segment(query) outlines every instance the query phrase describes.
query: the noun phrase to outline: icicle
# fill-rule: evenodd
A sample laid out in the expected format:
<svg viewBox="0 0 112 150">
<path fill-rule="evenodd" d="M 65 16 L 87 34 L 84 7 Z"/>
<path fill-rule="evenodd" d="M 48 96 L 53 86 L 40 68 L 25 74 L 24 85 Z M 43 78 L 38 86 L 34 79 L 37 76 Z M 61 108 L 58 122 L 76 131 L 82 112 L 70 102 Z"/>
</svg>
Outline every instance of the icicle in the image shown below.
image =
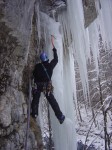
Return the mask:
<svg viewBox="0 0 112 150">
<path fill-rule="evenodd" d="M 63 36 L 63 38 L 65 41 L 69 40 L 69 45 L 67 45 L 65 42 L 64 45 L 68 46 L 73 45 L 72 46 L 74 53 L 75 59 L 77 60 L 79 67 L 81 80 L 83 87 L 83 91 L 86 99 L 87 99 L 87 95 L 85 94 L 89 93 L 88 77 L 87 70 L 87 64 L 88 58 L 91 59 L 90 50 L 92 50 L 93 56 L 94 57 L 97 74 L 98 76 L 99 72 L 98 66 L 99 48 L 99 35 L 101 34 L 104 44 L 106 40 L 106 43 L 109 45 L 112 40 L 111 26 L 112 22 L 111 12 L 112 4 L 110 1 L 111 0 L 105 1 L 101 1 L 101 9 L 97 6 L 99 6 L 98 0 L 96 3 L 96 6 L 98 14 L 97 18 L 85 29 L 84 26 L 84 18 L 83 14 L 82 1 L 78 0 L 74 1 L 75 0 L 69 0 L 71 1 L 67 1 L 67 12 L 62 13 L 58 18 L 62 25 L 64 38 Z M 108 7 L 108 11 L 107 9 Z M 71 42 L 70 40 L 71 38 Z"/>
<path fill-rule="evenodd" d="M 68 48 L 71 44 L 74 52 L 75 60 L 76 58 L 79 66 L 81 79 L 83 85 L 83 89 L 86 100 L 87 98 L 87 90 L 89 94 L 88 80 L 87 71 L 87 66 L 86 61 L 89 56 L 90 58 L 90 52 L 89 39 L 89 35 L 88 37 L 87 32 L 84 28 L 84 18 L 83 13 L 82 2 L 80 1 L 76 1 L 70 0 L 67 5 L 68 7 L 67 13 L 63 12 L 65 13 L 61 14 L 59 20 L 63 26 L 63 33 L 65 34 L 66 40 L 67 38 L 69 42 Z M 65 44 L 66 46 L 66 43 Z"/>
<path fill-rule="evenodd" d="M 38 36 L 39 42 L 41 38 L 41 33 L 40 20 L 40 16 L 39 5 L 38 3 L 35 7 L 36 14 L 37 16 L 36 20 L 37 24 L 36 22 L 37 26 Z"/>
</svg>

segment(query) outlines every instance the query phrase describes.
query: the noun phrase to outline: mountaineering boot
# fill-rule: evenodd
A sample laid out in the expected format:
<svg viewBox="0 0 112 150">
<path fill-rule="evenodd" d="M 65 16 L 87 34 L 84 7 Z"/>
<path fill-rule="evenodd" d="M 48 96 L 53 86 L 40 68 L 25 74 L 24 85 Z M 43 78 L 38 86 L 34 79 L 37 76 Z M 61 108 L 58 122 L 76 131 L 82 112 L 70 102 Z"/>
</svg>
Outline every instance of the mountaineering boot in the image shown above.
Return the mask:
<svg viewBox="0 0 112 150">
<path fill-rule="evenodd" d="M 61 125 L 64 121 L 65 119 L 65 117 L 62 113 L 62 116 L 58 119 Z"/>
</svg>

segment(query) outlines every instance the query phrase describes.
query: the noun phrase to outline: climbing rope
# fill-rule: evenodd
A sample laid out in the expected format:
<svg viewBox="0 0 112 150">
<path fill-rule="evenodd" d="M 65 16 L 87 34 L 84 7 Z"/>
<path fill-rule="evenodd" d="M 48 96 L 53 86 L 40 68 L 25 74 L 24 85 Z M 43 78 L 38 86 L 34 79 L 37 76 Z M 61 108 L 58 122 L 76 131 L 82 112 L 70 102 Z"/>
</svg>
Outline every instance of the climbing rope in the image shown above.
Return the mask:
<svg viewBox="0 0 112 150">
<path fill-rule="evenodd" d="M 52 150 L 52 132 L 51 123 L 50 116 L 49 103 L 47 101 L 48 114 L 48 121 L 49 133 L 49 150 Z"/>
<path fill-rule="evenodd" d="M 30 121 L 30 111 L 31 97 L 31 79 L 29 77 L 29 97 L 27 103 L 27 107 L 28 105 L 27 110 L 27 126 L 26 133 L 25 146 L 25 150 L 29 149 L 28 148 L 27 145 L 29 133 Z"/>
</svg>

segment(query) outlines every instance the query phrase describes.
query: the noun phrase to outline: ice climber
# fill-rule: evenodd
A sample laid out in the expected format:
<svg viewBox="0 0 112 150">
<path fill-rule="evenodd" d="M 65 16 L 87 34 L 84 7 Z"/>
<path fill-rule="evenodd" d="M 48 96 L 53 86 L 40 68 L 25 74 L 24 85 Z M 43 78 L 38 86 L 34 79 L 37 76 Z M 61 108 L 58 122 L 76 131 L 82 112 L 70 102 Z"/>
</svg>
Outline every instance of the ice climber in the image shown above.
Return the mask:
<svg viewBox="0 0 112 150">
<path fill-rule="evenodd" d="M 65 119 L 65 117 L 61 111 L 59 106 L 53 94 L 53 88 L 52 84 L 51 79 L 53 72 L 53 70 L 58 62 L 58 57 L 56 48 L 54 46 L 53 50 L 52 48 L 54 57 L 51 61 L 50 63 L 47 55 L 45 52 L 42 52 L 40 55 L 40 57 L 41 63 L 36 64 L 36 65 L 33 72 L 34 80 L 35 84 L 36 82 L 37 89 L 33 90 L 33 99 L 31 104 L 32 112 L 31 114 L 33 118 L 36 118 L 38 116 L 38 112 L 39 100 L 41 92 L 45 93 L 44 94 L 51 106 L 54 111 L 55 114 L 61 125 Z"/>
</svg>

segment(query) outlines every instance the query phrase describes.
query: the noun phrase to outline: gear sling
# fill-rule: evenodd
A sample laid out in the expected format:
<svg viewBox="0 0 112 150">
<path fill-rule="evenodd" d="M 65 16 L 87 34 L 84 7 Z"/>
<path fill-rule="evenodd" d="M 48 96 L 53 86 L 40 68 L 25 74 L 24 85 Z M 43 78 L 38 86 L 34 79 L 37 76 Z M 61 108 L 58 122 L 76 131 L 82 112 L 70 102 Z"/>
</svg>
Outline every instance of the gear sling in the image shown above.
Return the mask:
<svg viewBox="0 0 112 150">
<path fill-rule="evenodd" d="M 49 92 L 53 93 L 53 89 L 54 89 L 52 85 L 52 81 L 50 79 L 49 74 L 48 76 L 47 70 L 43 64 L 41 64 L 49 80 L 49 82 L 43 86 L 43 91 L 44 95 L 46 93 L 51 93 Z"/>
<path fill-rule="evenodd" d="M 32 108 L 32 117 L 35 117 L 35 115 L 38 115 L 38 110 L 39 100 L 41 92 L 45 93 L 44 94 L 51 106 L 54 111 L 55 114 L 58 120 L 60 119 L 60 116 L 62 116 L 62 113 L 56 100 L 53 94 L 53 88 L 52 83 L 49 76 L 47 72 L 47 70 L 43 64 L 41 64 L 43 69 L 44 69 L 45 72 L 47 77 L 49 80 L 49 82 L 40 82 L 36 83 L 37 87 L 37 91 L 36 89 L 33 93 L 33 98 L 31 106 Z"/>
</svg>

